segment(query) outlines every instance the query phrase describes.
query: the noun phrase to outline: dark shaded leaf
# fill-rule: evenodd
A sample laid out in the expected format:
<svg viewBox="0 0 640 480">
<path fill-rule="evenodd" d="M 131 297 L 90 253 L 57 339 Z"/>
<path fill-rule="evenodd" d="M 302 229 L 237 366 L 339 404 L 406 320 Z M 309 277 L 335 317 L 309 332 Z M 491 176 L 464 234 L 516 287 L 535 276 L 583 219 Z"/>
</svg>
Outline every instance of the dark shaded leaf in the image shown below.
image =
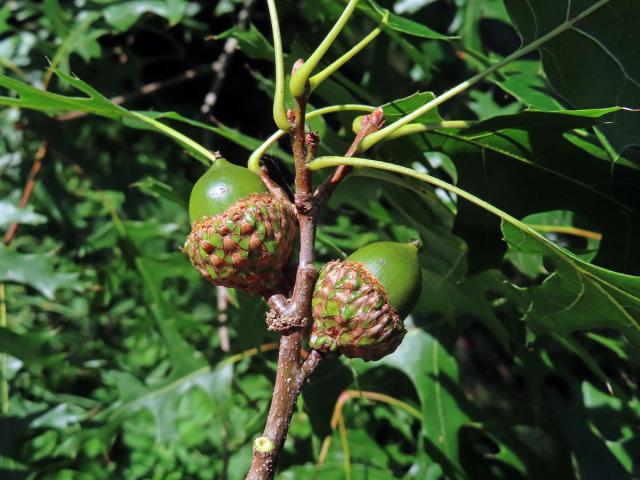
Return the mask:
<svg viewBox="0 0 640 480">
<path fill-rule="evenodd" d="M 19 334 L 11 331 L 6 328 L 0 328 L 0 352 L 6 353 L 22 361 L 30 368 L 39 368 L 43 366 L 52 366 L 63 359 L 66 355 L 59 353 L 51 353 L 49 346 L 53 334 L 31 332 L 27 334 Z"/>
<path fill-rule="evenodd" d="M 555 90 L 575 108 L 583 109 L 616 106 L 640 109 L 640 64 L 636 47 L 640 42 L 640 15 L 635 0 L 611 0 L 582 20 L 570 29 L 545 44 L 540 51 L 546 74 Z M 593 0 L 578 2 L 557 2 L 551 3 L 541 0 L 534 0 L 524 3 L 517 0 L 505 0 L 506 7 L 525 44 L 530 43 L 597 2 Z M 620 111 L 613 114 L 612 123 L 601 127 L 618 153 L 630 146 L 639 144 L 640 112 Z"/>
</svg>

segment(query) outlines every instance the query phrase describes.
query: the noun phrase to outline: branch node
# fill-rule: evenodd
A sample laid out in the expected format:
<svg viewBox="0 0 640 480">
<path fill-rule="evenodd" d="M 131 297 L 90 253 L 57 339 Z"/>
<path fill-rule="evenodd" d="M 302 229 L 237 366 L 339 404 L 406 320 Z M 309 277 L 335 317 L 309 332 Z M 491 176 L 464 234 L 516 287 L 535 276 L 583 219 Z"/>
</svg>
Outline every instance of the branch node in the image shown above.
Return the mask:
<svg viewBox="0 0 640 480">
<path fill-rule="evenodd" d="M 319 143 L 320 139 L 319 133 L 315 131 L 311 131 L 306 133 L 305 138 L 305 142 L 308 148 L 316 148 Z"/>
<path fill-rule="evenodd" d="M 301 273 L 306 277 L 308 281 L 315 281 L 318 272 L 314 265 L 312 264 L 306 264 L 300 267 L 302 272 Z"/>
<path fill-rule="evenodd" d="M 277 294 L 272 296 L 268 299 L 268 303 L 272 310 L 275 310 L 278 314 L 285 315 L 288 313 L 289 303 L 285 296 L 281 294 Z"/>
<path fill-rule="evenodd" d="M 284 335 L 288 335 L 295 331 L 306 327 L 308 321 L 307 316 L 303 317 L 299 315 L 284 315 L 275 311 L 273 308 L 266 315 L 266 321 L 268 330 Z"/>
<path fill-rule="evenodd" d="M 315 158 L 318 146 L 320 142 L 320 137 L 318 133 L 314 131 L 310 131 L 305 134 L 306 156 L 304 161 L 308 164 Z"/>
<path fill-rule="evenodd" d="M 324 357 L 323 354 L 316 350 L 312 350 L 302 364 L 301 371 L 303 378 L 303 382 L 308 378 L 311 373 L 315 370 Z"/>
<path fill-rule="evenodd" d="M 313 196 L 311 193 L 304 192 L 300 192 L 296 194 L 295 201 L 295 206 L 299 214 L 306 215 L 310 215 L 314 207 Z"/>
<path fill-rule="evenodd" d="M 286 113 L 289 123 L 293 126 L 295 123 L 295 114 L 292 109 L 288 109 Z"/>
<path fill-rule="evenodd" d="M 272 453 L 275 449 L 275 444 L 269 437 L 265 436 L 260 436 L 255 439 L 253 445 L 255 452 L 266 453 Z"/>
</svg>

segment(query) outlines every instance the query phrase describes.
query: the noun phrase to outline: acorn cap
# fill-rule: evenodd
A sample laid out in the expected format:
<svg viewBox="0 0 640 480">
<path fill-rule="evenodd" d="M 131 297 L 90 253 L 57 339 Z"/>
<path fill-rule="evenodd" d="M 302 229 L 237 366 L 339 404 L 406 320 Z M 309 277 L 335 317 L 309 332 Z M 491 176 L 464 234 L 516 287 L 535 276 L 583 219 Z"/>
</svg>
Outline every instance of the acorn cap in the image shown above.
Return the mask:
<svg viewBox="0 0 640 480">
<path fill-rule="evenodd" d="M 189 201 L 189 215 L 192 223 L 222 213 L 238 200 L 253 194 L 266 192 L 267 188 L 260 177 L 246 168 L 235 165 L 223 158 L 213 161 L 208 171 L 198 179 L 192 189 Z"/>
<path fill-rule="evenodd" d="M 370 244 L 359 249 L 347 258 L 347 260 L 361 263 L 385 288 L 389 303 L 396 309 L 401 318 L 406 317 L 414 307 L 420 295 L 422 281 L 422 277 L 418 259 L 418 242 L 403 243 L 383 241 Z"/>
<path fill-rule="evenodd" d="M 315 286 L 312 301 L 313 320 L 309 342 L 312 349 L 327 353 L 334 352 L 343 354 L 350 358 L 360 358 L 366 360 L 377 360 L 393 352 L 401 342 L 406 332 L 402 320 L 394 308 L 388 301 L 384 286 L 359 262 L 345 261 L 331 261 L 322 268 Z"/>
<path fill-rule="evenodd" d="M 183 250 L 199 273 L 214 285 L 240 289 L 250 294 L 267 296 L 281 290 L 289 283 L 285 269 L 292 255 L 297 229 L 297 219 L 292 205 L 267 193 L 248 195 L 236 202 L 219 215 L 209 216 L 192 224 L 192 229 L 184 245 Z"/>
</svg>

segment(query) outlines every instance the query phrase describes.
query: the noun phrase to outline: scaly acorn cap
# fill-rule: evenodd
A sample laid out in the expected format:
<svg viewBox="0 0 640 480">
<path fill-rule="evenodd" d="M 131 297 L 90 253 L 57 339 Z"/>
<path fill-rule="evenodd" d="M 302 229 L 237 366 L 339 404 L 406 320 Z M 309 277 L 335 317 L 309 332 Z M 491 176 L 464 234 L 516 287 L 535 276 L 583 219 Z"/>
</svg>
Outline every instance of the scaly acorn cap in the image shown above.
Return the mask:
<svg viewBox="0 0 640 480">
<path fill-rule="evenodd" d="M 422 281 L 422 277 L 418 259 L 418 242 L 403 243 L 384 241 L 369 244 L 355 251 L 347 260 L 362 263 L 367 270 L 385 287 L 389 302 L 397 311 L 402 318 L 406 317 L 414 307 L 420 295 Z"/>
<path fill-rule="evenodd" d="M 292 205 L 284 198 L 279 198 L 268 192 L 260 177 L 245 168 L 236 166 L 221 158 L 215 161 L 207 172 L 197 181 L 192 190 L 189 202 L 189 211 L 192 222 L 192 229 L 184 245 L 183 250 L 195 268 L 213 285 L 239 289 L 254 295 L 267 296 L 280 290 L 287 281 L 285 269 L 292 255 L 297 229 L 297 220 Z"/>
<path fill-rule="evenodd" d="M 417 245 L 391 242 L 378 242 L 362 248 L 343 261 L 332 261 L 322 268 L 315 286 L 312 302 L 313 321 L 310 342 L 311 348 L 325 352 L 339 352 L 351 358 L 361 358 L 365 360 L 377 360 L 394 351 L 402 340 L 406 332 L 402 320 L 415 305 L 421 288 L 421 276 L 417 254 Z"/>
</svg>

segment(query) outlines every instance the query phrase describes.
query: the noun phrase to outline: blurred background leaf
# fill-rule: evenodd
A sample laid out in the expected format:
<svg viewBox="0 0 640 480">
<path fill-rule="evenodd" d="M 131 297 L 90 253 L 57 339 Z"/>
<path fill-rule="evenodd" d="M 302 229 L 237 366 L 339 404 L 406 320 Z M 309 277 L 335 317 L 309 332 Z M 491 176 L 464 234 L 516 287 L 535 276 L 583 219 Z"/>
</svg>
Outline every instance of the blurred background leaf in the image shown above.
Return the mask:
<svg viewBox="0 0 640 480">
<path fill-rule="evenodd" d="M 0 383 L 9 387 L 0 422 L 0 478 L 242 479 L 250 462 L 252 439 L 261 432 L 272 395 L 277 337 L 265 330 L 265 303 L 232 291 L 227 303 L 190 267 L 179 248 L 190 228 L 186 207 L 190 186 L 205 170 L 186 145 L 158 136 L 166 124 L 240 165 L 275 129 L 271 115 L 273 72 L 270 24 L 264 1 L 98 0 L 79 2 L 12 0 L 0 6 L 0 228 L 19 223 L 12 244 L 0 247 L 0 270 L 8 328 L 0 329 Z M 322 215 L 317 244 L 319 265 L 376 240 L 422 240 L 420 260 L 425 281 L 419 303 L 406 322 L 409 333 L 398 351 L 379 363 L 331 359 L 314 374 L 300 399 L 281 461 L 280 478 L 385 479 L 496 478 L 638 478 L 640 457 L 637 347 L 640 197 L 638 113 L 618 107 L 638 108 L 640 13 L 633 0 L 613 0 L 538 51 L 514 62 L 419 120 L 426 122 L 466 120 L 472 128 L 434 130 L 380 144 L 367 155 L 450 182 L 526 223 L 552 244 L 537 242 L 449 191 L 385 171 L 360 170 L 341 185 Z M 335 104 L 383 105 L 388 124 L 596 3 L 494 0 L 387 0 L 362 3 L 326 58 L 335 59 L 378 25 L 384 8 L 391 12 L 390 22 L 378 39 L 314 92 L 313 109 Z M 319 43 L 344 6 L 342 0 L 279 2 L 287 71 Z M 342 155 L 353 138 L 352 121 L 361 113 L 344 111 L 314 121 L 310 127 L 321 132 L 321 155 Z M 271 173 L 284 186 L 293 180 L 288 139 L 284 138 L 266 152 Z M 42 141 L 49 145 L 27 207 L 17 206 Z M 393 402 L 355 397 L 344 402 L 345 391 L 376 392 Z M 331 421 L 341 400 L 344 438 Z M 397 402 L 419 412 L 413 416 Z M 318 171 L 317 182 L 330 172 Z"/>
</svg>

